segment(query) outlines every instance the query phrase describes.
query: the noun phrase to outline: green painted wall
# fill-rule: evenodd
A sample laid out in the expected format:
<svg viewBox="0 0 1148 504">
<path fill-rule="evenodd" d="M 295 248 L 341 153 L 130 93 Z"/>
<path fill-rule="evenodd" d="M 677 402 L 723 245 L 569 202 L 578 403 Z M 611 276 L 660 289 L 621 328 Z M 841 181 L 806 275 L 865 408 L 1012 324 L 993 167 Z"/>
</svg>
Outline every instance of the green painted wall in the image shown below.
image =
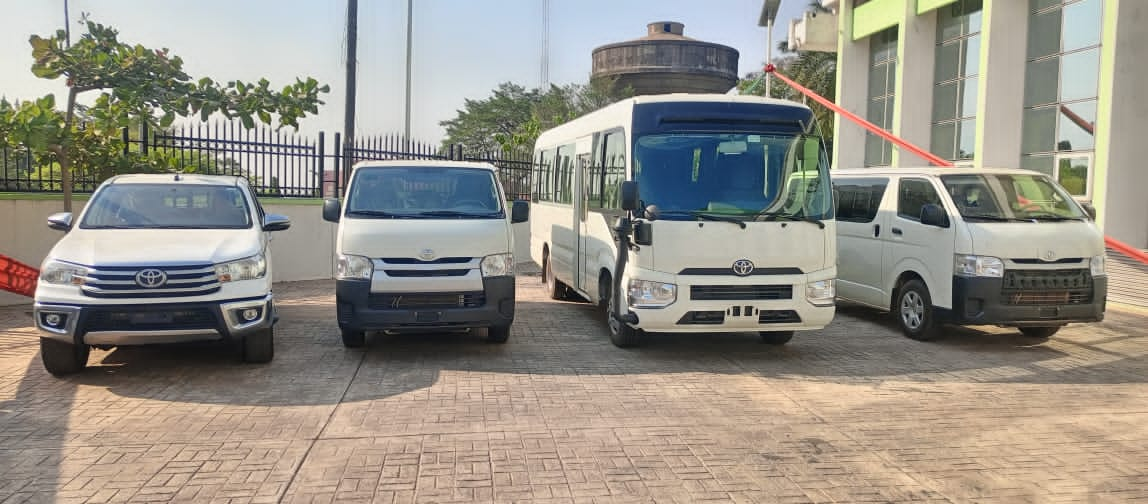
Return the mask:
<svg viewBox="0 0 1148 504">
<path fill-rule="evenodd" d="M 916 11 L 918 15 L 925 13 L 943 6 L 957 2 L 957 0 L 917 0 L 917 7 Z"/>
<path fill-rule="evenodd" d="M 852 40 L 858 40 L 900 23 L 904 17 L 909 0 L 872 0 L 853 9 Z"/>
<path fill-rule="evenodd" d="M 1094 205 L 1098 210 L 1098 224 L 1103 228 L 1105 216 L 1106 183 L 1108 168 L 1108 162 L 1111 150 L 1110 146 L 1113 100 L 1113 91 L 1115 79 L 1115 62 L 1117 39 L 1117 16 L 1120 0 L 1104 0 L 1104 6 L 1101 48 L 1100 73 L 1098 86 L 1097 121 L 1095 128 L 1095 150 L 1093 162 L 1093 185 L 1092 200 Z"/>
</svg>

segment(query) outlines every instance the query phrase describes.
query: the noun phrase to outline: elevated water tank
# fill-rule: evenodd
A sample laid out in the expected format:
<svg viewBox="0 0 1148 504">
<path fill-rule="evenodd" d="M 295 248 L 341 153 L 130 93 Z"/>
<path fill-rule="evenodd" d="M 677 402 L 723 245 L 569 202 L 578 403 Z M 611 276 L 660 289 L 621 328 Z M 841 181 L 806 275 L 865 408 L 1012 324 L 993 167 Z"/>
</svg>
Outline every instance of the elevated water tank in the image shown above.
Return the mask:
<svg viewBox="0 0 1148 504">
<path fill-rule="evenodd" d="M 592 79 L 613 78 L 619 87 L 632 86 L 637 95 L 676 93 L 726 93 L 736 85 L 739 53 L 736 49 L 723 45 L 701 41 L 684 36 L 684 24 L 677 22 L 656 22 L 648 24 L 648 35 L 635 40 L 605 45 L 594 49 L 592 56 Z"/>
</svg>

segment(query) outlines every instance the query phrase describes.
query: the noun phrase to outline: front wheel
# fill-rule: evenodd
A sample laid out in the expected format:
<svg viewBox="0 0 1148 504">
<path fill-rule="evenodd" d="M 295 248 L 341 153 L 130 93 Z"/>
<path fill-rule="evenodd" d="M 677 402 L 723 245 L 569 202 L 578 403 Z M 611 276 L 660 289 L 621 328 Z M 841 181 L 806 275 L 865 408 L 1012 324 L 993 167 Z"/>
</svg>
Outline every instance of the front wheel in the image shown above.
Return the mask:
<svg viewBox="0 0 1148 504">
<path fill-rule="evenodd" d="M 558 281 L 554 275 L 552 267 L 552 260 L 548 254 L 544 259 L 544 271 L 543 273 L 547 292 L 551 300 L 565 300 L 567 296 L 567 287 L 560 281 Z"/>
<path fill-rule="evenodd" d="M 365 343 L 365 331 L 358 330 L 342 329 L 341 332 L 341 336 L 344 347 L 349 348 L 357 348 L 363 346 Z"/>
<path fill-rule="evenodd" d="M 271 327 L 246 335 L 243 340 L 243 361 L 250 363 L 266 363 L 272 361 L 274 354 L 274 331 Z"/>
<path fill-rule="evenodd" d="M 511 324 L 501 325 L 492 326 L 487 329 L 487 341 L 493 343 L 504 343 L 509 339 L 511 331 Z"/>
<path fill-rule="evenodd" d="M 904 334 L 911 339 L 922 341 L 928 341 L 933 340 L 940 336 L 935 326 L 934 313 L 928 289 L 923 282 L 917 279 L 913 279 L 903 284 L 898 292 L 896 308 L 897 319 Z"/>
<path fill-rule="evenodd" d="M 80 372 L 85 368 L 90 352 L 90 346 L 83 344 L 72 344 L 49 338 L 40 338 L 40 345 L 42 361 L 45 368 L 49 373 L 55 376 L 61 376 Z"/>
<path fill-rule="evenodd" d="M 795 331 L 761 331 L 759 333 L 763 343 L 774 345 L 783 345 L 791 341 L 795 334 Z"/>
<path fill-rule="evenodd" d="M 1053 336 L 1060 330 L 1062 326 L 1044 326 L 1042 327 L 1020 327 L 1019 330 L 1024 336 L 1036 339 L 1047 339 Z"/>
</svg>

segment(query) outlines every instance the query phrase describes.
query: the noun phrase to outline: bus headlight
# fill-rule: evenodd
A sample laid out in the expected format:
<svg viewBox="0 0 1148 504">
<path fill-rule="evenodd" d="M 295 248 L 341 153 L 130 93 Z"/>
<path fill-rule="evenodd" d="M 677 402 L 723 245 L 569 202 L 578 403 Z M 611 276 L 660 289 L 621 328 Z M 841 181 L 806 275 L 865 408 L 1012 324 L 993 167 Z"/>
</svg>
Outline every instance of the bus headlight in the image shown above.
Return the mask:
<svg viewBox="0 0 1148 504">
<path fill-rule="evenodd" d="M 497 254 L 485 256 L 481 263 L 481 272 L 483 277 L 504 276 L 512 275 L 514 272 L 514 264 L 512 254 L 506 253 L 504 254 Z"/>
<path fill-rule="evenodd" d="M 816 306 L 827 306 L 835 304 L 835 279 L 828 279 L 806 283 L 806 297 L 809 302 Z"/>
<path fill-rule="evenodd" d="M 370 280 L 373 274 L 373 262 L 369 258 L 361 256 L 339 254 L 337 264 L 337 279 L 344 280 Z"/>
<path fill-rule="evenodd" d="M 1093 277 L 1106 275 L 1106 255 L 1099 255 L 1091 258 L 1090 263 L 1090 269 Z"/>
<path fill-rule="evenodd" d="M 659 308 L 667 306 L 676 301 L 676 284 L 631 279 L 628 284 L 628 305 L 635 308 Z"/>
</svg>

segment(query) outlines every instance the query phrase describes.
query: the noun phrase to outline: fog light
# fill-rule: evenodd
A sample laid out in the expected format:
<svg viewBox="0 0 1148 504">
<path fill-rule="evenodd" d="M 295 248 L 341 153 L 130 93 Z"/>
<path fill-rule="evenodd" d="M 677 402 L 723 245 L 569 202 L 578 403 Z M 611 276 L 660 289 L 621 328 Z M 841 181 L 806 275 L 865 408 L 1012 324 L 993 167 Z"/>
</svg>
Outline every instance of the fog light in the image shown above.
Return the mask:
<svg viewBox="0 0 1148 504">
<path fill-rule="evenodd" d="M 254 308 L 250 308 L 243 310 L 242 315 L 243 319 L 248 322 L 254 321 L 258 318 L 260 313 L 258 309 Z"/>
<path fill-rule="evenodd" d="M 63 318 L 60 314 L 54 313 L 50 313 L 45 315 L 44 320 L 45 324 L 52 327 L 58 327 L 63 323 Z"/>
</svg>

